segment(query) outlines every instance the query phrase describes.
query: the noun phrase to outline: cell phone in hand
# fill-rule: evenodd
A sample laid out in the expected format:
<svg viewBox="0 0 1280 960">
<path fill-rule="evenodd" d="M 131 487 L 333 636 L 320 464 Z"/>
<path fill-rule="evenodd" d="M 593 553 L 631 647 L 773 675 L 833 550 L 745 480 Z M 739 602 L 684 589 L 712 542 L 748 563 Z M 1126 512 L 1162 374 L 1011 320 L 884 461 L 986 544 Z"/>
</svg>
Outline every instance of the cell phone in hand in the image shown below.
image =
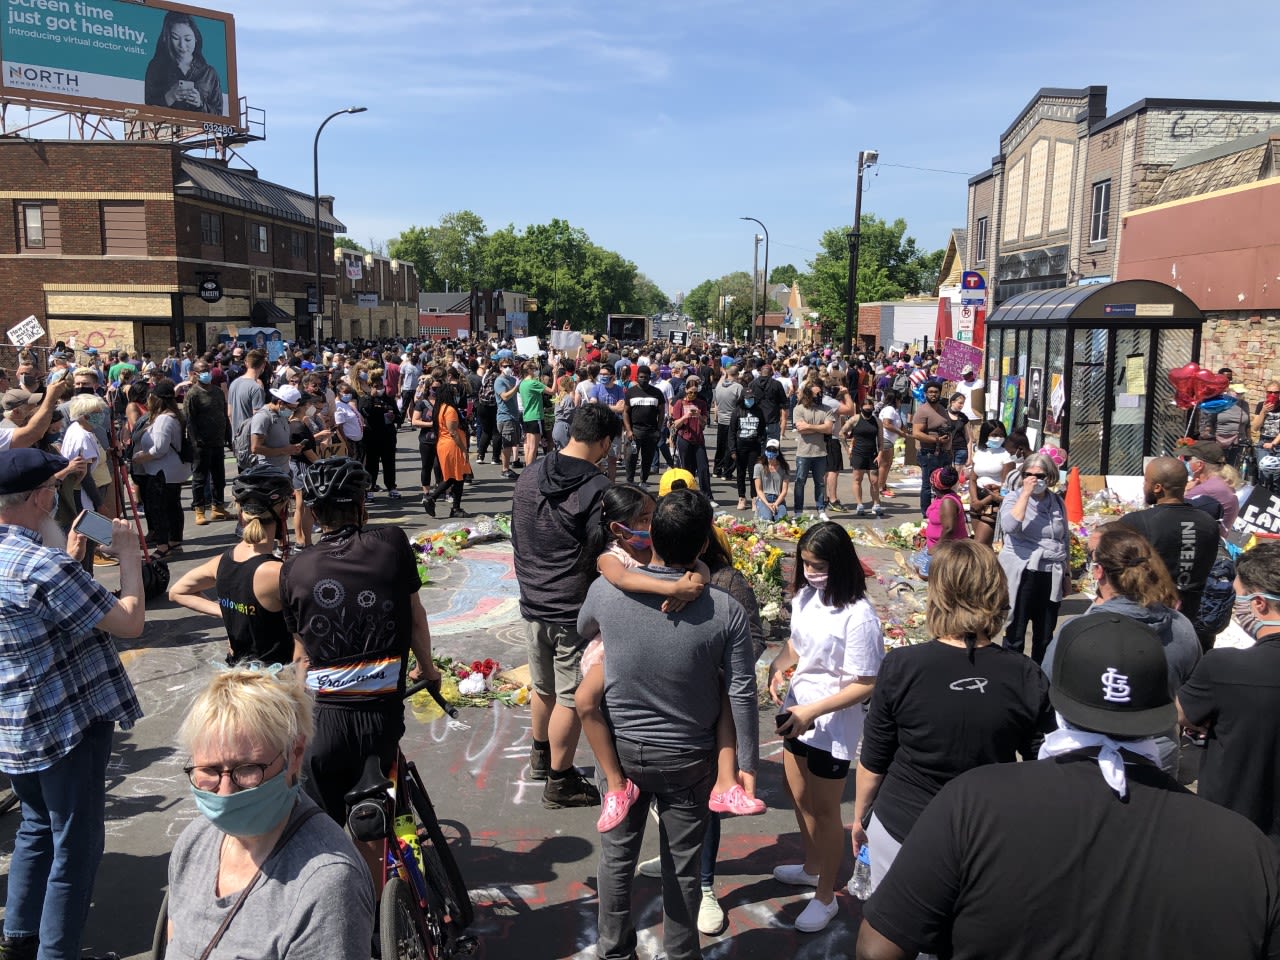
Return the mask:
<svg viewBox="0 0 1280 960">
<path fill-rule="evenodd" d="M 85 511 L 72 527 L 74 531 L 102 546 L 110 546 L 112 542 L 112 521 L 104 516 L 93 511 Z"/>
<path fill-rule="evenodd" d="M 775 716 L 775 729 L 779 730 L 787 723 L 791 716 L 790 710 L 782 710 Z"/>
</svg>

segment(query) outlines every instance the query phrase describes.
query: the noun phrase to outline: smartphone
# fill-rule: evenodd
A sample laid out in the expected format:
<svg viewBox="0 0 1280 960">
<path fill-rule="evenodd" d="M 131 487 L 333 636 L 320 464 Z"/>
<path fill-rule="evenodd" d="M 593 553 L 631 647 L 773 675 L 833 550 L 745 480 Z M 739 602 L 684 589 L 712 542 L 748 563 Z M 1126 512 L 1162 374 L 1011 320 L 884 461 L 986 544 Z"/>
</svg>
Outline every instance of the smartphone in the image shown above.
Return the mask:
<svg viewBox="0 0 1280 960">
<path fill-rule="evenodd" d="M 789 710 L 782 710 L 775 716 L 775 729 L 781 729 L 788 721 L 791 715 Z"/>
<path fill-rule="evenodd" d="M 112 521 L 104 516 L 93 511 L 85 511 L 73 526 L 74 531 L 103 546 L 110 546 L 112 542 Z"/>
</svg>

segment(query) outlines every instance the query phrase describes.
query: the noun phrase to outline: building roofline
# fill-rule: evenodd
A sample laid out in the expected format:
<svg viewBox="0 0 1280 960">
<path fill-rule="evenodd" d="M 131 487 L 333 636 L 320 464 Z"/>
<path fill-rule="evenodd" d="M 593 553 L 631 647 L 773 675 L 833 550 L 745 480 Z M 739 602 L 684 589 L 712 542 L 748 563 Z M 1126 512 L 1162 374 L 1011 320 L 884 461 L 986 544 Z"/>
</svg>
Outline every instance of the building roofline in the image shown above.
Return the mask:
<svg viewBox="0 0 1280 960">
<path fill-rule="evenodd" d="M 990 178 L 994 175 L 994 167 L 992 167 L 968 179 L 968 186 L 974 186 Z"/>
<path fill-rule="evenodd" d="M 1107 89 L 1106 85 L 1093 85 L 1083 88 L 1065 88 L 1047 87 L 1039 89 L 1030 99 L 1007 129 L 999 137 L 1001 144 L 1012 133 L 1029 113 L 1040 99 L 1049 97 L 1066 98 L 1080 98 L 1087 99 L 1096 94 L 1106 95 Z"/>
<path fill-rule="evenodd" d="M 1090 135 L 1106 129 L 1137 113 L 1152 109 L 1166 109 L 1247 110 L 1280 111 L 1280 102 L 1237 100 L 1215 100 L 1172 98 L 1143 98 L 1105 118 L 1090 128 Z"/>
</svg>

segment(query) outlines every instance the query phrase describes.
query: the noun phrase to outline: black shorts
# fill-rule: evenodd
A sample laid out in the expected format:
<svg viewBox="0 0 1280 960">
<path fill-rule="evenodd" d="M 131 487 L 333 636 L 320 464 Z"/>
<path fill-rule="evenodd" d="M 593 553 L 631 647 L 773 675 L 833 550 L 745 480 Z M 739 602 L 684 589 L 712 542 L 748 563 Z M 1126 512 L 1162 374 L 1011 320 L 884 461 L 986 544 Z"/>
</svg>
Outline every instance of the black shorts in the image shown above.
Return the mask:
<svg viewBox="0 0 1280 960">
<path fill-rule="evenodd" d="M 851 766 L 851 761 L 836 758 L 829 752 L 806 744 L 795 738 L 788 738 L 783 741 L 784 749 L 798 758 L 805 758 L 807 769 L 815 776 L 822 779 L 837 780 L 846 779 Z"/>
<path fill-rule="evenodd" d="M 844 468 L 843 443 L 838 439 L 827 438 L 826 442 L 827 462 L 827 468 L 828 472 L 841 472 Z"/>
<path fill-rule="evenodd" d="M 875 468 L 874 462 L 876 455 L 876 451 L 861 452 L 854 450 L 851 454 L 851 466 L 853 470 L 864 471 L 869 471 Z"/>
<path fill-rule="evenodd" d="M 541 436 L 543 432 L 543 422 L 539 420 L 525 420 L 522 425 L 523 431 L 525 435 Z"/>
<path fill-rule="evenodd" d="M 365 757 L 377 754 L 384 773 L 389 773 L 396 758 L 399 742 L 404 733 L 403 707 L 398 704 L 387 709 L 360 709 L 319 705 L 314 709 L 315 725 L 314 737 L 308 745 L 302 768 L 304 791 L 341 826 L 346 826 L 345 794 L 357 785 L 364 770 Z"/>
</svg>

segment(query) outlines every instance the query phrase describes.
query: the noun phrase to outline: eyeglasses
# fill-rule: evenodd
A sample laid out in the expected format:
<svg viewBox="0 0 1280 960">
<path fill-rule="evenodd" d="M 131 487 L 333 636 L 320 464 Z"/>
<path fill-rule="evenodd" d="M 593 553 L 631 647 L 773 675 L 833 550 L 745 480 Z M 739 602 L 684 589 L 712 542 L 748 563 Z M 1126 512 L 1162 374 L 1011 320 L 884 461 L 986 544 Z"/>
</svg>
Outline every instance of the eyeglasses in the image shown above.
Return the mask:
<svg viewBox="0 0 1280 960">
<path fill-rule="evenodd" d="M 232 768 L 226 768 L 211 766 L 188 766 L 183 768 L 191 784 L 197 789 L 213 793 L 219 789 L 224 776 L 229 776 L 235 786 L 240 789 L 252 789 L 261 785 L 265 778 L 265 771 L 283 756 L 282 752 L 267 763 L 241 763 Z"/>
<path fill-rule="evenodd" d="M 1047 475 L 1043 473 L 1036 473 L 1026 472 L 1023 476 L 1038 479 L 1046 479 Z"/>
</svg>

